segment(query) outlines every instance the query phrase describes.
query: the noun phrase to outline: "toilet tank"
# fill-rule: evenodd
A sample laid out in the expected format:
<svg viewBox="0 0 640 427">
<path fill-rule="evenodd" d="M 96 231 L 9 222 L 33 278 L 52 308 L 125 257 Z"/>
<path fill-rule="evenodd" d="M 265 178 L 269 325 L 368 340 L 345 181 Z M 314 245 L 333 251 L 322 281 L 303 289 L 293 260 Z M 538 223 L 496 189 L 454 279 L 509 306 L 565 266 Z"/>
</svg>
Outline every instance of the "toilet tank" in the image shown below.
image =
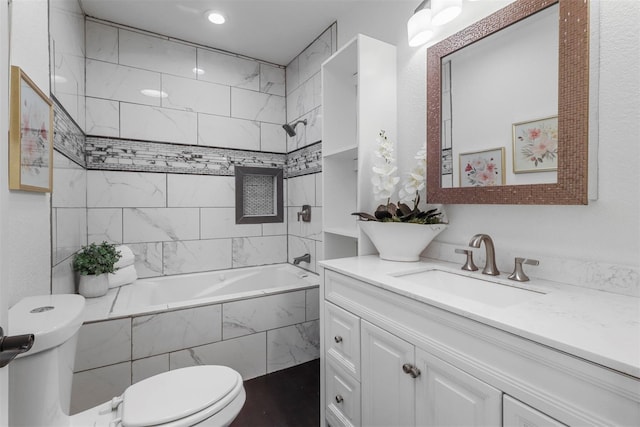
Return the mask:
<svg viewBox="0 0 640 427">
<path fill-rule="evenodd" d="M 67 424 L 66 419 L 69 415 L 71 388 L 78 332 L 82 324 L 85 301 L 82 296 L 65 294 L 30 297 L 24 299 L 9 309 L 9 329 L 11 335 L 32 333 L 35 337 L 34 344 L 30 351 L 19 356 L 9 365 L 9 422 L 11 426 L 60 425 Z"/>
</svg>

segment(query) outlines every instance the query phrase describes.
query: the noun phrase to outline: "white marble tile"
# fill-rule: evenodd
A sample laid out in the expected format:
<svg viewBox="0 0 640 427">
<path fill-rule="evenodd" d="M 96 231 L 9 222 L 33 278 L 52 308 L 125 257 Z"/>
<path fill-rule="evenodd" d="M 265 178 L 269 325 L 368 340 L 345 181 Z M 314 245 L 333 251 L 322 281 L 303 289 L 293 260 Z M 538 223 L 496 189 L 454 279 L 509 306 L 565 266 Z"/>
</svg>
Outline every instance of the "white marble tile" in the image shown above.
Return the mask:
<svg viewBox="0 0 640 427">
<path fill-rule="evenodd" d="M 120 103 L 120 137 L 126 138 L 183 144 L 197 144 L 197 114 L 193 112 L 174 110 L 163 108 L 125 103 Z"/>
<path fill-rule="evenodd" d="M 85 371 L 74 374 L 73 378 L 71 404 L 71 413 L 72 415 L 110 400 L 114 397 L 122 394 L 131 383 L 131 362 L 126 362 Z"/>
<path fill-rule="evenodd" d="M 185 367 L 211 364 L 227 366 L 239 372 L 245 381 L 266 374 L 266 333 L 262 332 L 237 338 L 175 352 L 170 353 L 170 369 L 177 369 Z"/>
<path fill-rule="evenodd" d="M 319 272 L 318 271 L 317 263 L 323 260 L 324 260 L 324 245 L 322 241 L 316 241 L 315 243 L 316 263 L 316 267 L 315 272 Z"/>
<path fill-rule="evenodd" d="M 261 224 L 236 224 L 236 208 L 201 208 L 201 239 L 240 237 L 258 236 L 262 235 L 262 228 Z"/>
<path fill-rule="evenodd" d="M 71 257 L 53 266 L 52 271 L 52 287 L 51 294 L 63 294 L 76 293 L 75 274 L 72 267 L 72 259 Z"/>
<path fill-rule="evenodd" d="M 162 242 L 154 242 L 152 243 L 141 243 L 135 244 L 131 243 L 127 245 L 133 252 L 135 256 L 135 267 L 139 278 L 162 276 L 163 273 Z"/>
<path fill-rule="evenodd" d="M 95 98 L 86 97 L 86 121 L 85 130 L 87 134 L 92 135 L 101 136 L 120 137 L 119 110 L 119 102 Z"/>
<path fill-rule="evenodd" d="M 260 125 L 261 130 L 260 139 L 260 150 L 264 152 L 287 153 L 286 138 L 286 133 L 282 127 L 282 124 L 262 123 Z"/>
<path fill-rule="evenodd" d="M 86 199 L 86 171 L 79 165 L 74 167 L 68 167 L 64 168 L 54 167 L 53 174 L 53 179 L 55 184 L 52 195 L 52 207 L 86 207 L 87 200 Z"/>
<path fill-rule="evenodd" d="M 180 43 L 148 35 L 122 29 L 119 29 L 119 60 L 120 64 L 127 65 L 135 67 L 184 77 L 193 78 L 193 70 L 196 66 L 196 48 Z"/>
<path fill-rule="evenodd" d="M 237 301 L 223 304 L 223 339 L 227 339 L 300 323 L 305 321 L 305 291 L 297 291 Z"/>
<path fill-rule="evenodd" d="M 287 65 L 285 73 L 286 79 L 286 91 L 288 95 L 300 85 L 299 72 L 299 55 Z"/>
<path fill-rule="evenodd" d="M 221 176 L 167 174 L 167 199 L 169 207 L 231 207 L 235 206 L 235 177 Z"/>
<path fill-rule="evenodd" d="M 306 290 L 306 320 L 309 321 L 319 319 L 320 316 L 319 311 L 320 311 L 319 306 L 320 302 L 319 301 L 320 295 L 319 288 L 315 288 Z"/>
<path fill-rule="evenodd" d="M 287 252 L 287 247 L 286 236 L 267 236 L 263 237 L 233 238 L 233 268 L 239 267 L 280 263 L 286 262 Z"/>
<path fill-rule="evenodd" d="M 212 305 L 181 310 L 165 312 L 153 315 L 133 318 L 132 329 L 132 357 L 136 359 L 215 342 L 221 340 L 221 305 Z"/>
<path fill-rule="evenodd" d="M 86 96 L 91 97 L 156 106 L 160 106 L 160 98 L 146 96 L 141 93 L 141 90 L 148 89 L 160 91 L 161 87 L 160 74 L 153 72 L 106 62 L 86 59 Z"/>
<path fill-rule="evenodd" d="M 169 95 L 161 100 L 162 107 L 204 113 L 221 115 L 226 116 L 230 116 L 230 87 L 228 86 L 187 78 L 179 77 L 168 75 L 162 75 L 162 90 Z"/>
<path fill-rule="evenodd" d="M 259 73 L 259 62 L 241 58 L 235 56 L 203 49 L 198 49 L 198 68 L 204 72 L 198 75 L 198 79 L 246 89 L 258 91 L 260 86 Z"/>
<path fill-rule="evenodd" d="M 132 383 L 135 383 L 158 374 L 169 371 L 169 353 L 159 355 L 132 361 Z"/>
<path fill-rule="evenodd" d="M 87 244 L 87 232 L 86 209 L 82 208 L 56 208 L 56 242 L 54 254 L 54 263 L 57 263 L 73 254 L 83 246 Z"/>
<path fill-rule="evenodd" d="M 59 47 L 62 47 L 65 52 L 72 52 L 84 56 L 85 48 L 83 40 L 79 39 L 78 35 L 84 33 L 85 18 L 82 10 L 78 2 L 70 1 L 51 1 L 49 11 L 50 27 L 49 29 L 51 36 Z"/>
<path fill-rule="evenodd" d="M 320 107 L 313 110 L 306 115 L 307 122 L 305 138 L 305 146 L 315 143 L 322 140 L 322 112 Z"/>
<path fill-rule="evenodd" d="M 301 205 L 297 207 L 291 207 L 287 208 L 288 216 L 288 234 L 291 236 L 295 236 L 315 240 L 322 240 L 322 208 L 311 207 L 311 222 L 298 221 L 297 215 L 302 209 Z"/>
<path fill-rule="evenodd" d="M 287 220 L 285 217 L 283 223 L 266 223 L 262 224 L 262 236 L 279 235 L 287 235 Z"/>
<path fill-rule="evenodd" d="M 315 174 L 311 174 L 307 175 L 304 175 L 287 179 L 287 206 L 297 207 L 305 204 L 314 205 L 316 197 L 315 190 L 316 192 L 315 181 Z"/>
<path fill-rule="evenodd" d="M 191 240 L 199 238 L 199 212 L 197 208 L 142 208 L 138 209 L 126 208 L 123 211 L 123 243 L 135 243 L 161 241 L 168 241 Z"/>
<path fill-rule="evenodd" d="M 290 235 L 288 237 L 288 248 L 289 252 L 288 257 L 288 262 L 293 263 L 293 258 L 309 253 L 311 257 L 311 263 L 301 262 L 298 266 L 317 273 L 316 245 L 314 240 L 299 237 Z"/>
<path fill-rule="evenodd" d="M 198 114 L 198 144 L 201 145 L 225 148 L 241 149 L 260 151 L 260 123 L 255 121 L 249 120 L 203 114 Z"/>
<path fill-rule="evenodd" d="M 86 54 L 87 58 L 99 60 L 114 63 L 118 63 L 118 29 L 114 27 L 93 21 L 86 20 Z"/>
<path fill-rule="evenodd" d="M 261 93 L 253 91 L 236 88 L 232 88 L 231 95 L 231 113 L 232 117 L 241 118 L 251 120 L 268 122 L 278 124 L 284 124 L 286 117 L 286 107 L 285 98 L 281 96 Z"/>
<path fill-rule="evenodd" d="M 131 318 L 126 318 L 86 324 L 81 327 L 78 338 L 74 371 L 76 372 L 114 364 L 127 361 L 131 359 Z"/>
<path fill-rule="evenodd" d="M 323 206 L 322 181 L 322 173 L 317 173 L 312 175 L 315 177 L 316 195 L 315 206 L 319 207 Z"/>
<path fill-rule="evenodd" d="M 285 96 L 285 69 L 265 64 L 260 64 L 260 92 L 278 95 Z"/>
<path fill-rule="evenodd" d="M 115 243 L 122 243 L 122 209 L 116 208 L 108 208 L 104 209 L 87 209 L 88 243 L 100 243 L 104 241 Z"/>
<path fill-rule="evenodd" d="M 54 75 L 52 81 L 52 91 L 60 102 L 65 108 L 71 117 L 82 127 L 84 126 L 84 106 L 85 84 L 84 80 L 85 62 L 85 57 L 70 53 L 64 53 L 56 52 L 55 59 L 55 66 Z"/>
<path fill-rule="evenodd" d="M 87 207 L 164 207 L 166 203 L 166 175 L 159 173 L 150 173 L 107 171 L 97 171 L 89 170 L 87 174 L 87 189 L 88 193 L 87 202 Z"/>
<path fill-rule="evenodd" d="M 300 82 L 304 82 L 320 71 L 321 64 L 332 55 L 332 46 L 331 31 L 327 30 L 299 55 L 299 74 Z"/>
<path fill-rule="evenodd" d="M 316 320 L 270 331 L 267 332 L 267 372 L 270 373 L 313 360 L 318 359 L 320 346 L 319 339 L 319 322 Z"/>
<path fill-rule="evenodd" d="M 211 240 L 200 240 L 188 241 L 166 242 L 163 245 L 163 256 L 164 274 L 168 275 L 197 272 L 213 270 L 228 269 L 232 267 L 231 256 L 231 239 L 215 239 Z"/>
<path fill-rule="evenodd" d="M 311 79 L 306 81 L 288 95 L 286 100 L 287 108 L 287 122 L 291 122 L 303 116 L 314 108 L 315 108 L 313 86 L 313 79 Z"/>
</svg>

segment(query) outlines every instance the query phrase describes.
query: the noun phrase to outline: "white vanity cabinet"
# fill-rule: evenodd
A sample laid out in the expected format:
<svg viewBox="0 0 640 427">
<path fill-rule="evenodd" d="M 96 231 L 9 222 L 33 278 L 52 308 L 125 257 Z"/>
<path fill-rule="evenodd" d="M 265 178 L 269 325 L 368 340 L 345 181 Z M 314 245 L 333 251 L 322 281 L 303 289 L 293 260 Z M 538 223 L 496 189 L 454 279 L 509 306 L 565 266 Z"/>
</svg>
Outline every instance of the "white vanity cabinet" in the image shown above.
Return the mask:
<svg viewBox="0 0 640 427">
<path fill-rule="evenodd" d="M 368 283 L 330 269 L 331 261 L 326 261 L 323 271 L 321 334 L 322 375 L 321 412 L 324 425 L 337 426 L 540 426 L 637 425 L 640 420 L 640 382 L 634 378 L 460 315 L 422 302 L 415 298 L 385 289 L 378 283 Z"/>
</svg>

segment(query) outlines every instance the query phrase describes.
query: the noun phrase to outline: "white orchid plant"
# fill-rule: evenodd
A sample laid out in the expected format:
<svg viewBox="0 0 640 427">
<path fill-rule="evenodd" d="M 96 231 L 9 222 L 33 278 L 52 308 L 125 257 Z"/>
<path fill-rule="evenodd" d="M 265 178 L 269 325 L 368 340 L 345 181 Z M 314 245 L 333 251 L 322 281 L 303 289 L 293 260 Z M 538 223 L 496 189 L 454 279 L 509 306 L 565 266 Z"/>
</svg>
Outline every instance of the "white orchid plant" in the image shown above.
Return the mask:
<svg viewBox="0 0 640 427">
<path fill-rule="evenodd" d="M 401 180 L 397 174 L 398 170 L 394 154 L 394 146 L 388 139 L 385 131 L 381 130 L 376 140 L 378 145 L 374 153 L 375 159 L 372 169 L 373 173 L 372 181 L 375 200 L 386 201 L 386 204 L 379 205 L 373 215 L 363 212 L 358 212 L 351 214 L 359 216 L 361 220 L 385 222 L 404 222 L 424 224 L 435 224 L 441 222 L 441 214 L 438 209 L 420 210 L 418 206 L 420 201 L 420 191 L 425 188 L 426 172 L 426 149 L 419 150 L 415 157 L 416 164 L 407 175 L 405 180 L 401 185 L 398 193 L 400 200 L 397 205 L 391 202 L 391 198 Z M 406 204 L 413 202 L 413 208 Z"/>
</svg>

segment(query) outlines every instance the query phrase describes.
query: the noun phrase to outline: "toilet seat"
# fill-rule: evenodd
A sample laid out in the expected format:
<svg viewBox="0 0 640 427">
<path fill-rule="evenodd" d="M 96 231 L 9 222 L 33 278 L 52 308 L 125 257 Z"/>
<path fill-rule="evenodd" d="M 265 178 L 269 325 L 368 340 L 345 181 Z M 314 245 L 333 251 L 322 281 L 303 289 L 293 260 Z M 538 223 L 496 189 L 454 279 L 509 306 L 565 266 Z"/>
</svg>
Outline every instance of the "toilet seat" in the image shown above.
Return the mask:
<svg viewBox="0 0 640 427">
<path fill-rule="evenodd" d="M 185 368 L 169 371 L 146 379 L 130 386 L 121 397 L 122 401 L 117 410 L 120 423 L 124 427 L 137 427 L 162 425 L 179 426 L 191 426 L 214 415 L 223 409 L 238 396 L 243 389 L 242 377 L 235 371 L 225 366 L 206 365 Z"/>
</svg>

